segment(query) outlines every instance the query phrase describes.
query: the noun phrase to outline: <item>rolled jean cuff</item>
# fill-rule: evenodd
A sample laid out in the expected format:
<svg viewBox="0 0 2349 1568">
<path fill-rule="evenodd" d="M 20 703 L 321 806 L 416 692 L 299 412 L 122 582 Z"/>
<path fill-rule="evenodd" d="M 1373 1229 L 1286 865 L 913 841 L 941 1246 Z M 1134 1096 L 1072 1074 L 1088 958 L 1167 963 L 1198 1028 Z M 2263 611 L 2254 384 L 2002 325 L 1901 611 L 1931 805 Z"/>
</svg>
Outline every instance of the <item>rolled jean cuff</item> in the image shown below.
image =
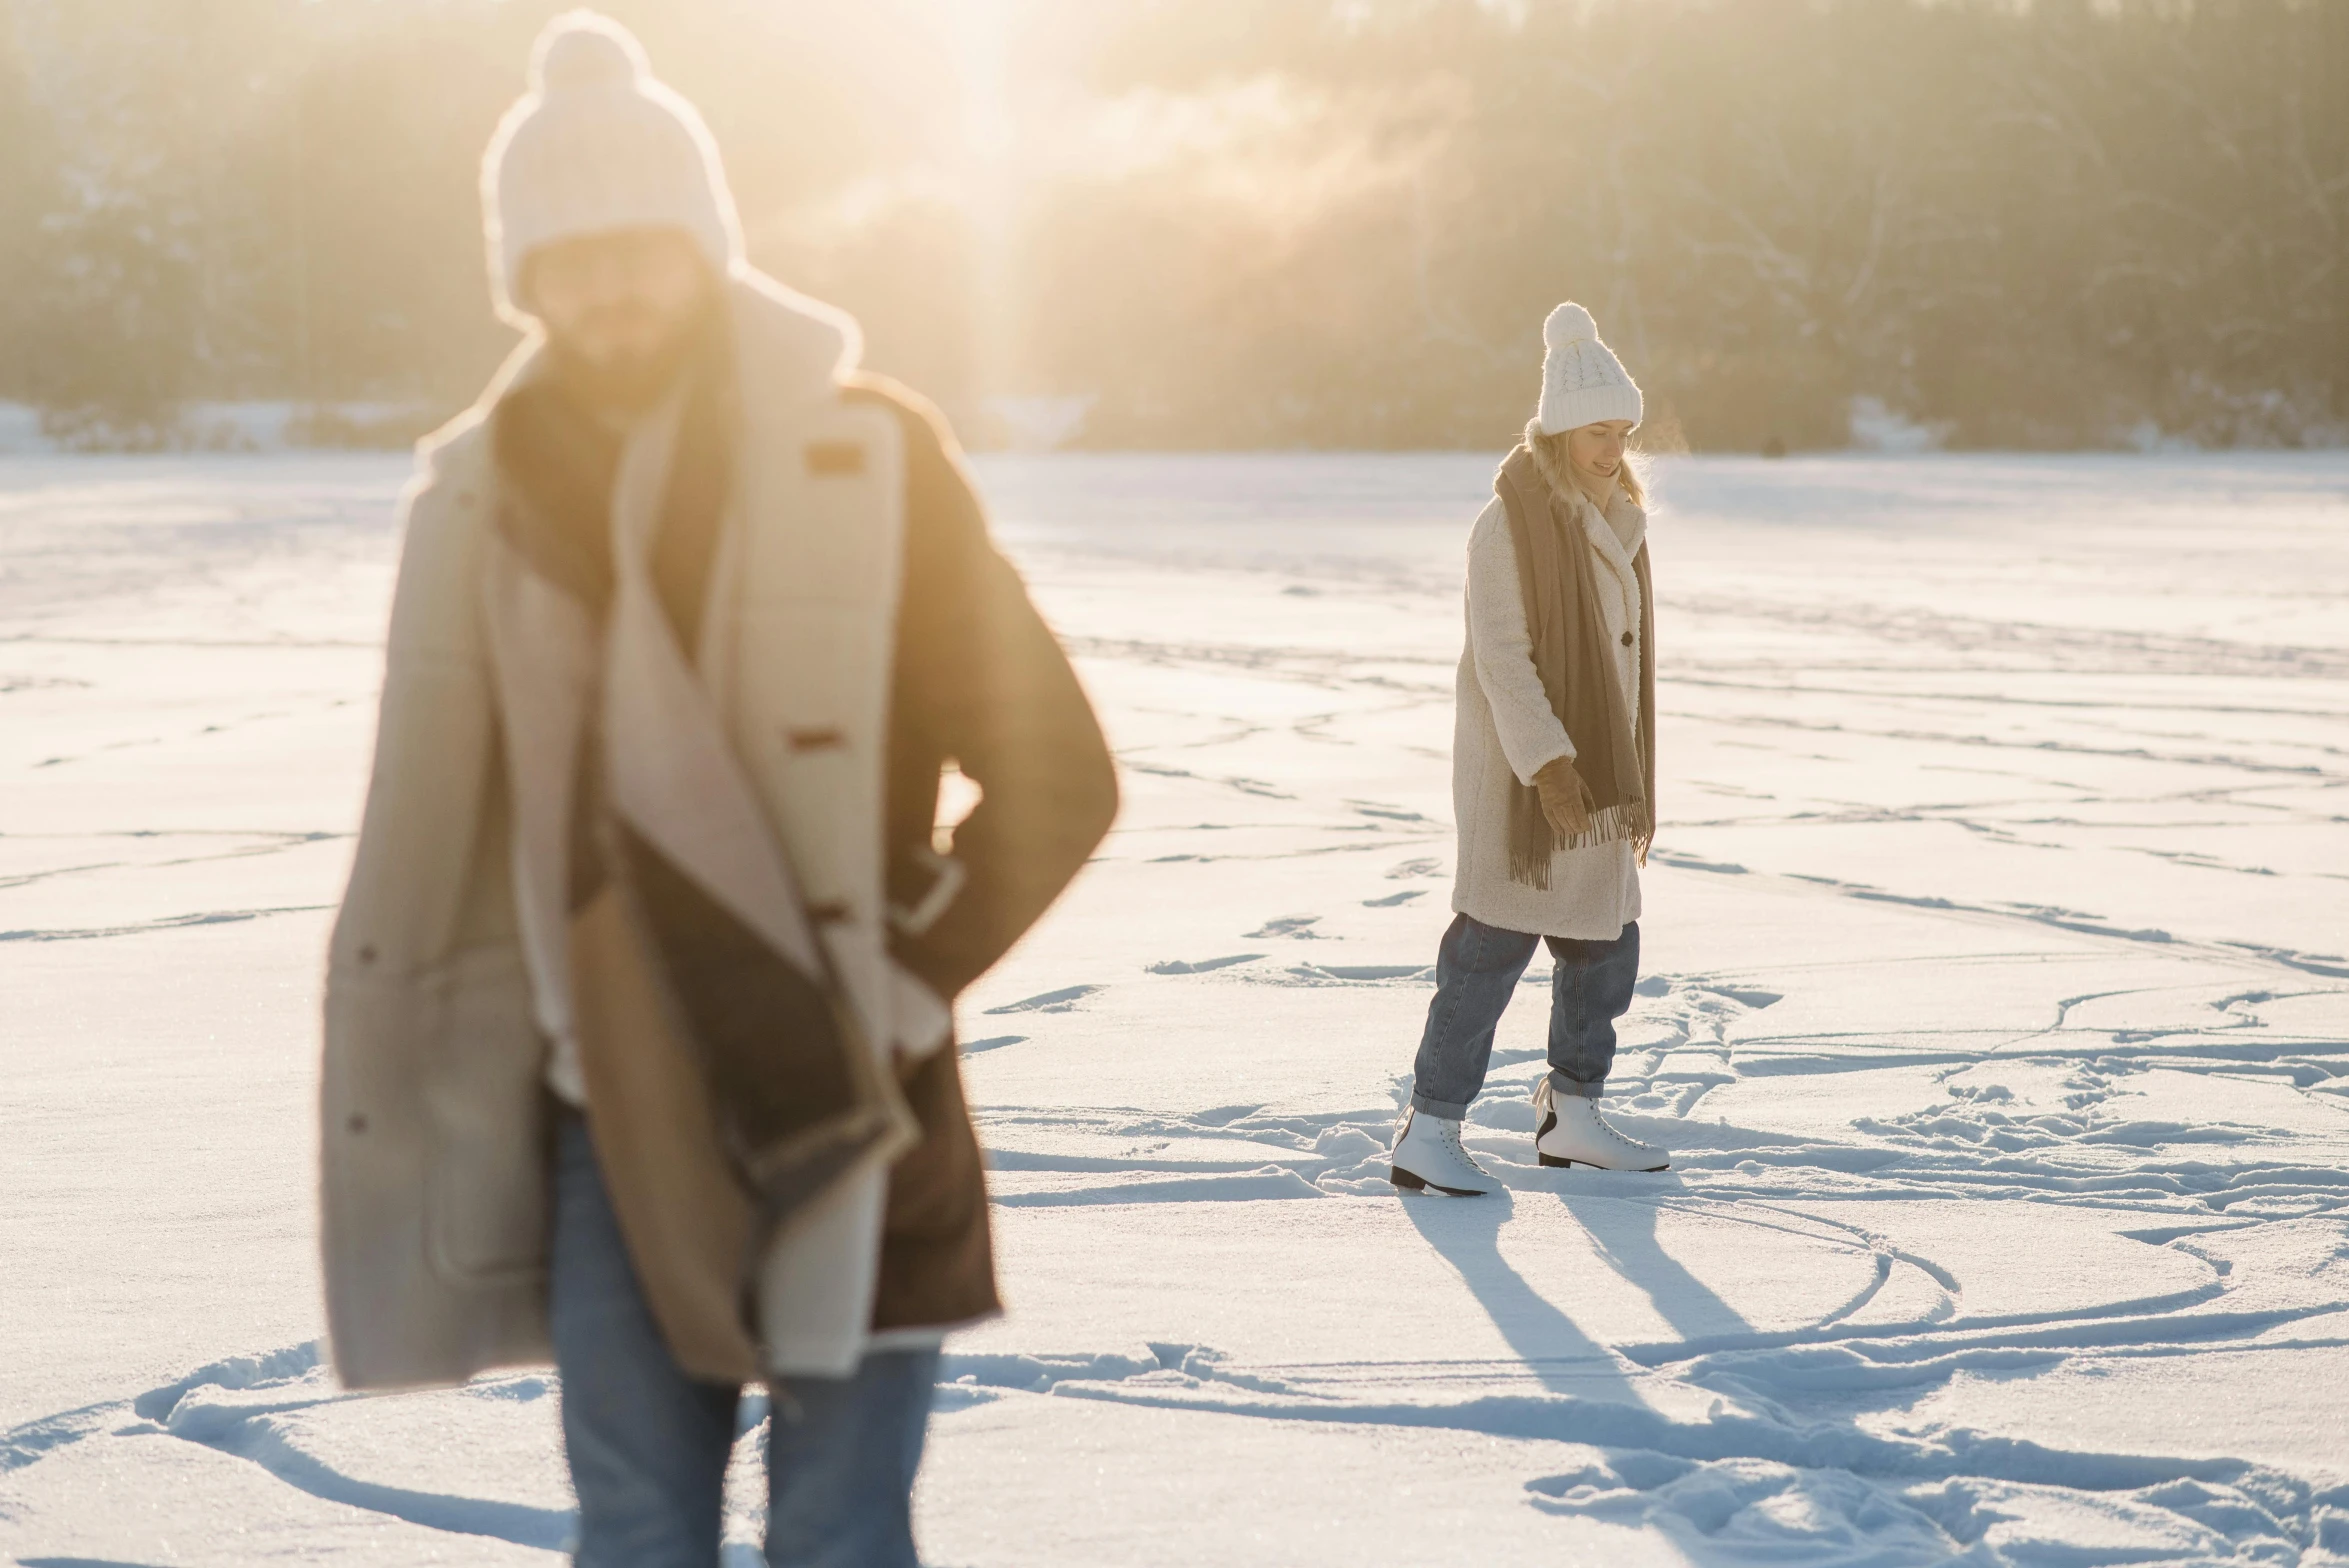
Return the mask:
<svg viewBox="0 0 2349 1568">
<path fill-rule="evenodd" d="M 1554 1095 L 1573 1096 L 1596 1100 L 1604 1097 L 1604 1080 L 1586 1081 L 1575 1079 L 1553 1069 L 1549 1074 L 1549 1081 Z"/>
<path fill-rule="evenodd" d="M 1411 1106 L 1414 1110 L 1437 1118 L 1455 1121 L 1464 1121 L 1468 1104 L 1435 1100 L 1414 1092 L 1411 1098 Z"/>
</svg>

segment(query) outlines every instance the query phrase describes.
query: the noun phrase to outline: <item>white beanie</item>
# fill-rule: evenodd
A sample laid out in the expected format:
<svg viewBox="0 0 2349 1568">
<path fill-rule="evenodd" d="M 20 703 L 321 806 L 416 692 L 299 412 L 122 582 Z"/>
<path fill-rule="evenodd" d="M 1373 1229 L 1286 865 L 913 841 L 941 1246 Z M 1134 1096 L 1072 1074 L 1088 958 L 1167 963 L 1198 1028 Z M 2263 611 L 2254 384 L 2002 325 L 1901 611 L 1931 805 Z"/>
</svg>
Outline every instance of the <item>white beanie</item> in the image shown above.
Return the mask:
<svg viewBox="0 0 2349 1568">
<path fill-rule="evenodd" d="M 723 272 L 742 256 L 740 226 L 714 141 L 694 106 L 653 77 L 644 49 L 624 26 L 591 10 L 575 10 L 549 21 L 533 48 L 528 92 L 508 109 L 483 156 L 482 191 L 494 296 L 501 314 L 512 320 L 525 315 L 519 294 L 525 257 L 541 246 L 571 237 L 634 228 L 673 227 L 690 235 L 714 269 Z"/>
<path fill-rule="evenodd" d="M 1637 426 L 1644 414 L 1643 396 L 1614 353 L 1599 338 L 1592 316 L 1583 306 L 1571 302 L 1559 304 L 1544 321 L 1543 333 L 1545 348 L 1542 386 L 1538 408 L 1538 423 L 1543 433 L 1552 435 L 1601 421 L 1626 420 Z"/>
</svg>

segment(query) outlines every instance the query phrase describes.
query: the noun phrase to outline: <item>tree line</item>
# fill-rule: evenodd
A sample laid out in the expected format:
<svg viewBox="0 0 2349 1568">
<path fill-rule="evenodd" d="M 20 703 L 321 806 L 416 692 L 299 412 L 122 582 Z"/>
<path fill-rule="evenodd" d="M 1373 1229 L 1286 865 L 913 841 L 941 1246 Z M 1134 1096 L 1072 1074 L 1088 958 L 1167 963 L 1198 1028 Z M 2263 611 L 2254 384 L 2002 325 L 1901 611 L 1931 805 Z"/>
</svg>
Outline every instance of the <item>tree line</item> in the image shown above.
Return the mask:
<svg viewBox="0 0 2349 1568">
<path fill-rule="evenodd" d="M 875 363 L 939 397 L 975 442 L 1059 440 L 1104 447 L 1489 447 L 1531 407 L 1546 307 L 1580 298 L 1649 390 L 1653 442 L 1732 450 L 1835 447 L 1861 433 L 1962 448 L 2337 444 L 2349 439 L 2349 5 L 2305 0 L 1007 0 L 978 14 L 933 0 L 610 0 L 672 82 L 702 105 L 726 154 L 756 262 L 860 315 Z M 0 397 L 34 404 L 61 437 L 130 444 L 183 440 L 192 401 L 290 401 L 315 440 L 403 439 L 463 405 L 512 340 L 487 309 L 475 179 L 478 156 L 553 0 L 0 0 Z"/>
</svg>

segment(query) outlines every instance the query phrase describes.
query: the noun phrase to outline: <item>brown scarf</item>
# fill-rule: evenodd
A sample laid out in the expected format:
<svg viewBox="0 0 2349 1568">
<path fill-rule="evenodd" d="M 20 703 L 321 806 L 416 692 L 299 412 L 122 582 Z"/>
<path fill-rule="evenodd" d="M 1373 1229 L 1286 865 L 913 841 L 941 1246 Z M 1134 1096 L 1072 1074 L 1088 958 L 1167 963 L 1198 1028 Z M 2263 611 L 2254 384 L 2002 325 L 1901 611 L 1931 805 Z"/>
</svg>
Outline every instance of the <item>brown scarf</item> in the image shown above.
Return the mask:
<svg viewBox="0 0 2349 1568">
<path fill-rule="evenodd" d="M 1596 596 L 1594 552 L 1573 499 L 1560 496 L 1522 443 L 1505 460 L 1494 485 L 1505 506 L 1518 566 L 1533 662 L 1551 706 L 1575 747 L 1575 767 L 1596 803 L 1589 830 L 1560 842 L 1532 785 L 1514 785 L 1509 794 L 1510 875 L 1517 881 L 1546 891 L 1556 851 L 1627 840 L 1635 844 L 1643 865 L 1655 825 L 1653 598 L 1645 543 L 1633 560 L 1640 593 L 1640 705 L 1636 732 L 1627 709 Z"/>
<path fill-rule="evenodd" d="M 698 1211 L 684 1216 L 643 1201 L 655 1188 L 608 1169 L 622 1223 L 675 1355 L 699 1375 L 754 1376 L 760 1270 L 784 1227 L 874 1160 L 891 1161 L 919 1137 L 900 1091 L 868 1044 L 816 930 L 826 914 L 805 904 L 781 856 L 771 877 L 713 875 L 729 803 L 754 840 L 767 829 L 707 704 L 660 699 L 694 676 L 687 641 L 698 625 L 732 479 L 731 387 L 726 362 L 705 357 L 690 372 L 664 461 L 648 551 L 615 560 L 616 489 L 626 480 L 624 446 L 541 381 L 512 390 L 491 416 L 505 494 L 497 528 L 523 570 L 576 604 L 579 650 L 517 645 L 509 655 L 517 688 L 539 692 L 585 665 L 604 671 L 574 741 L 565 880 L 575 942 L 607 959 L 569 976 L 581 996 L 581 1046 L 599 1147 L 628 1127 L 651 1132 L 626 1168 L 669 1181 Z M 648 1260 L 695 1249 L 728 1251 L 739 1265 L 733 1315 L 689 1292 L 663 1294 L 663 1280 L 698 1277 L 689 1267 L 652 1268 Z M 614 1115 L 610 1063 L 634 1068 L 631 1116 Z M 633 1034 L 620 1052 L 593 1048 L 594 1018 Z M 657 1089 L 689 1085 L 660 1116 L 647 1107 Z M 682 1067 L 668 1078 L 642 1070 L 657 1055 Z M 662 767 L 623 768 L 650 750 L 666 759 Z M 622 724 L 626 756 L 598 724 Z"/>
</svg>

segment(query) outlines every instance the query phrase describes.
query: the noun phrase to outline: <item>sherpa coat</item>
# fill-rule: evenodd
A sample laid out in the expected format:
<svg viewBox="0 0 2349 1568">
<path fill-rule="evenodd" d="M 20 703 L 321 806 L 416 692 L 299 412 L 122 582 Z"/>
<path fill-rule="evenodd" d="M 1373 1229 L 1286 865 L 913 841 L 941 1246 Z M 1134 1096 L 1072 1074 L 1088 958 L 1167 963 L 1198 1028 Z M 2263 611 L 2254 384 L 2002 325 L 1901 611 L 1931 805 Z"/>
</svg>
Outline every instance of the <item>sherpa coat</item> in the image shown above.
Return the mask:
<svg viewBox="0 0 2349 1568">
<path fill-rule="evenodd" d="M 1465 645 L 1457 676 L 1453 787 L 1458 844 L 1452 908 L 1489 926 L 1520 933 L 1610 941 L 1641 913 L 1635 845 L 1622 840 L 1555 853 L 1547 890 L 1511 879 L 1509 868 L 1509 791 L 1556 757 L 1575 755 L 1575 748 L 1547 698 L 1531 657 L 1517 558 L 1504 503 L 1497 495 L 1478 517 L 1470 537 L 1465 602 Z M 1650 652 L 1641 645 L 1642 607 L 1634 559 L 1645 547 L 1646 514 L 1618 488 L 1604 515 L 1577 491 L 1570 498 L 1594 553 L 1600 612 L 1634 725 L 1641 708 L 1642 662 Z"/>
<path fill-rule="evenodd" d="M 1115 812 L 1115 778 L 1096 724 L 1064 656 L 988 538 L 980 511 L 935 417 L 890 385 L 854 375 L 853 324 L 743 269 L 727 285 L 742 428 L 733 478 L 746 541 L 731 577 L 713 581 L 704 610 L 731 622 L 737 672 L 726 724 L 809 901 L 829 904 L 824 939 L 867 1026 L 888 1031 L 892 962 L 950 999 L 1002 955 L 1080 866 Z M 508 796 L 482 591 L 502 486 L 487 416 L 536 351 L 525 344 L 475 408 L 421 446 L 391 623 L 377 750 L 353 871 L 329 953 L 322 1094 L 322 1236 L 332 1359 L 347 1386 L 383 1387 L 458 1380 L 486 1367 L 548 1360 L 545 1283 L 549 1185 L 546 1042 L 536 1028 L 514 909 Z M 912 1068 L 903 1088 L 923 1138 L 891 1171 L 881 1216 L 857 1245 L 878 1250 L 866 1321 L 874 1331 L 954 1324 L 996 1307 L 983 1176 L 951 1049 Z M 919 905 L 936 882 L 927 860 L 942 762 L 953 757 L 986 797 L 954 837 L 965 885 L 918 936 L 892 930 L 886 909 Z M 659 1190 L 659 1174 L 617 1169 L 603 1152 L 613 1184 Z"/>
</svg>

